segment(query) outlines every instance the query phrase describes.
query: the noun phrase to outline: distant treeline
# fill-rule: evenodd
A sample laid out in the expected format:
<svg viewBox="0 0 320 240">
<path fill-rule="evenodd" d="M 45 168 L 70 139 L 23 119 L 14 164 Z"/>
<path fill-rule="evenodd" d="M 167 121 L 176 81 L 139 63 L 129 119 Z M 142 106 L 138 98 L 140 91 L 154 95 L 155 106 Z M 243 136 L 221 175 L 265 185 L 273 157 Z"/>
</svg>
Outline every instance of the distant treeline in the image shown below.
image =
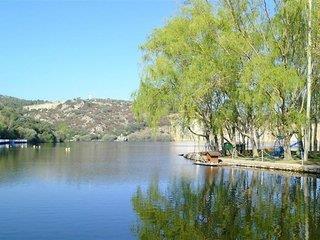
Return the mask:
<svg viewBox="0 0 320 240">
<path fill-rule="evenodd" d="M 26 139 L 32 143 L 51 142 L 56 142 L 61 140 L 58 133 L 54 127 L 54 126 L 46 122 L 38 121 L 29 117 L 24 116 L 22 108 L 15 108 L 3 106 L 0 105 L 0 139 L 17 139 L 21 138 Z"/>
<path fill-rule="evenodd" d="M 67 128 L 58 128 L 61 126 L 55 126 L 47 122 L 37 120 L 31 117 L 26 116 L 25 111 L 27 111 L 23 109 L 24 106 L 44 103 L 47 101 L 39 100 L 26 100 L 13 97 L 0 95 L 0 139 L 27 139 L 31 143 L 42 143 L 47 142 L 52 143 L 66 140 L 66 135 L 63 131 Z"/>
<path fill-rule="evenodd" d="M 0 95 L 0 105 L 12 108 L 21 108 L 24 106 L 31 105 L 40 104 L 48 102 L 49 101 L 41 100 L 29 100 L 21 99 L 9 96 Z"/>
</svg>

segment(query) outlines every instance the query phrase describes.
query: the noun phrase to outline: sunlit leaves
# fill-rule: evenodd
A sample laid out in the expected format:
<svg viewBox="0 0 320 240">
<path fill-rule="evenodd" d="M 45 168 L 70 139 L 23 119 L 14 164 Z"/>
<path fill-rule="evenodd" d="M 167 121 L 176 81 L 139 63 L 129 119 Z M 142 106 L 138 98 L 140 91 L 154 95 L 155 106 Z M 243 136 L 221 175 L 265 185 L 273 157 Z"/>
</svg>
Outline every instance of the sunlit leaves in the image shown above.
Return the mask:
<svg viewBox="0 0 320 240">
<path fill-rule="evenodd" d="M 213 92 L 220 87 L 224 87 L 222 83 L 223 79 L 218 65 L 218 61 L 216 52 L 218 52 L 214 31 L 216 27 L 216 21 L 212 13 L 210 5 L 205 1 L 192 1 L 191 5 L 186 5 L 181 11 L 180 15 L 170 20 L 163 28 L 157 29 L 153 32 L 147 42 L 142 46 L 145 62 L 144 74 L 139 91 L 135 94 L 134 108 L 138 115 L 144 114 L 148 121 L 153 124 L 159 121 L 161 117 L 172 112 L 178 112 L 182 116 L 186 123 L 196 120 L 210 124 L 211 120 L 210 116 L 212 97 Z"/>
<path fill-rule="evenodd" d="M 216 134 L 224 128 L 235 128 L 253 141 L 248 131 L 267 130 L 275 135 L 280 134 L 287 137 L 285 141 L 290 141 L 291 136 L 295 133 L 301 132 L 301 127 L 304 120 L 305 71 L 306 67 L 305 53 L 306 41 L 306 27 L 305 0 L 296 0 L 292 1 L 284 0 L 274 2 L 272 11 L 265 0 L 258 1 L 238 0 L 223 0 L 216 2 L 212 5 L 206 0 L 192 0 L 185 4 L 179 14 L 171 19 L 162 27 L 155 30 L 142 47 L 144 55 L 144 69 L 140 88 L 134 97 L 134 108 L 137 114 L 144 115 L 149 122 L 155 125 L 166 114 L 175 113 L 180 117 L 179 121 L 186 125 L 196 122 L 200 124 L 205 132 Z M 313 49 L 315 54 L 320 51 L 316 43 Z M 319 17 L 316 13 L 315 22 L 319 25 Z M 319 71 L 317 66 L 313 72 Z M 314 38 L 319 39 L 315 33 Z"/>
</svg>

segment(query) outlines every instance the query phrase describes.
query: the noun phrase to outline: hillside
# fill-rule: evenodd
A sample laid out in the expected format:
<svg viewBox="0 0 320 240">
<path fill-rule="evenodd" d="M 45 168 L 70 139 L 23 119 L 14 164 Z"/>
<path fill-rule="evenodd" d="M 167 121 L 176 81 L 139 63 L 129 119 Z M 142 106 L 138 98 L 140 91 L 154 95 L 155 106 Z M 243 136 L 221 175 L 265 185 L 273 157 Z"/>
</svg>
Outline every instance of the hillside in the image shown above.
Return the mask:
<svg viewBox="0 0 320 240">
<path fill-rule="evenodd" d="M 10 107 L 15 108 L 19 108 L 27 105 L 42 104 L 47 102 L 48 101 L 38 100 L 26 100 L 14 97 L 2 95 L 0 95 L 0 106 Z"/>
<path fill-rule="evenodd" d="M 143 123 L 138 123 L 135 119 L 131 108 L 133 104 L 129 101 L 108 99 L 83 99 L 79 98 L 60 102 L 52 102 L 40 100 L 27 100 L 6 96 L 0 95 L 0 138 L 26 138 L 33 142 L 51 142 L 71 140 L 72 141 L 88 141 L 93 140 L 114 141 L 120 136 L 127 136 L 121 140 L 127 139 L 130 141 L 147 141 L 152 140 L 165 141 L 172 140 L 167 121 L 161 123 L 162 127 L 156 131 L 156 135 Z"/>
<path fill-rule="evenodd" d="M 59 128 L 67 128 L 73 140 L 88 140 L 105 138 L 103 140 L 111 140 L 122 134 L 127 135 L 145 127 L 143 124 L 138 124 L 135 120 L 131 108 L 131 102 L 122 100 L 102 99 L 82 99 L 78 98 L 62 102 L 49 102 L 24 106 L 24 110 L 26 111 L 26 115 L 35 119 L 53 124 L 60 130 Z"/>
<path fill-rule="evenodd" d="M 23 138 L 27 139 L 31 142 L 35 143 L 46 142 L 56 142 L 59 137 L 58 133 L 53 125 L 47 122 L 39 121 L 31 117 L 29 117 L 23 109 L 24 105 L 42 104 L 46 102 L 41 100 L 33 101 L 25 100 L 17 98 L 0 95 L 0 139 L 10 139 Z"/>
</svg>

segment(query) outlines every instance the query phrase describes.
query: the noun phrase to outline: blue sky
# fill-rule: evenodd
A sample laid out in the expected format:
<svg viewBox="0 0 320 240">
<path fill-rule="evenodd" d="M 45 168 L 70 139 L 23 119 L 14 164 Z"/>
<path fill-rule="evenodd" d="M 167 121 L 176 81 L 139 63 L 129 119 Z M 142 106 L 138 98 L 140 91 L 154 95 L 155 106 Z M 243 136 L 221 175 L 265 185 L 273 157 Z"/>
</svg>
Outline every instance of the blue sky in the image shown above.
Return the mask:
<svg viewBox="0 0 320 240">
<path fill-rule="evenodd" d="M 180 0 L 162 1 L 158 0 L 96 1 L 0 1 L 0 8 L 0 94 L 29 99 L 64 100 L 79 97 L 86 98 L 90 96 L 104 98 L 129 99 L 131 94 L 139 85 L 139 77 L 141 66 L 141 55 L 139 48 L 153 28 L 160 26 L 171 16 L 178 11 Z"/>
</svg>

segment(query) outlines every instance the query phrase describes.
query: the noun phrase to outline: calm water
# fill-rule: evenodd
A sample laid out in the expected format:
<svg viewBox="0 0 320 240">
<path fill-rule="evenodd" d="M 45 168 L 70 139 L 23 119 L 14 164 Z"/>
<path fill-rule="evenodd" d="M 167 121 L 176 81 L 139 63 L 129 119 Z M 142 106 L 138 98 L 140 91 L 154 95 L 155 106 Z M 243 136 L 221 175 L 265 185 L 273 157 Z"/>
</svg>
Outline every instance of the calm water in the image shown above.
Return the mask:
<svg viewBox="0 0 320 240">
<path fill-rule="evenodd" d="M 157 143 L 76 143 L 68 145 L 72 148 L 70 153 L 65 152 L 66 145 L 44 146 L 39 149 L 27 148 L 17 149 L 0 149 L 0 239 L 140 239 L 320 239 L 320 179 L 313 176 L 296 176 L 285 173 L 229 168 L 212 168 L 195 166 L 189 161 L 176 156 L 180 153 L 192 151 L 195 147 L 181 144 Z"/>
</svg>

